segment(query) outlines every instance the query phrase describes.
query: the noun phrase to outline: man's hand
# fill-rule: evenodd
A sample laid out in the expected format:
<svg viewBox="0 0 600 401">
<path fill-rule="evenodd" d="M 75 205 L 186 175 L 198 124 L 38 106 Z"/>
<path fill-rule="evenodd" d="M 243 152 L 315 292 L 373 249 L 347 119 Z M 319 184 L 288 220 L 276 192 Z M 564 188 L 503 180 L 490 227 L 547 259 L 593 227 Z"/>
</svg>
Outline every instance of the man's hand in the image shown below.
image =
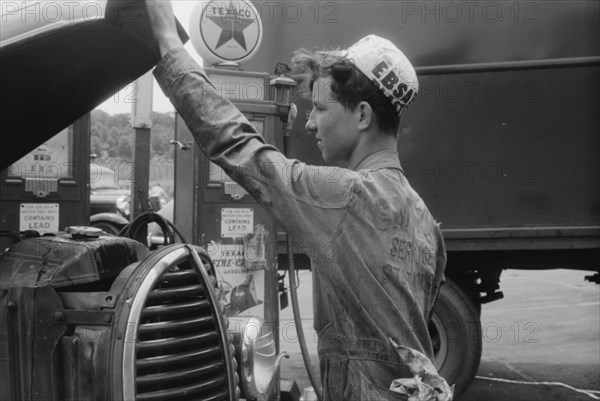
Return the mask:
<svg viewBox="0 0 600 401">
<path fill-rule="evenodd" d="M 159 48 L 161 58 L 172 49 L 184 46 L 178 34 L 176 26 L 176 20 L 174 14 L 172 5 L 170 0 L 145 0 L 145 3 L 151 28 L 154 36 L 157 41 Z"/>
</svg>

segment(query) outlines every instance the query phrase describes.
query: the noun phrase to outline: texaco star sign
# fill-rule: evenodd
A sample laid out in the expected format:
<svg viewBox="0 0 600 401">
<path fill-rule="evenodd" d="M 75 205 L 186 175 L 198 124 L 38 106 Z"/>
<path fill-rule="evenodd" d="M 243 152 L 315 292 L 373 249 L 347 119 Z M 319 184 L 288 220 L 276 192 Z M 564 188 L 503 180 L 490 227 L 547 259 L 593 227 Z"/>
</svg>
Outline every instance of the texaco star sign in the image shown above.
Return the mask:
<svg viewBox="0 0 600 401">
<path fill-rule="evenodd" d="M 240 0 L 201 1 L 193 10 L 190 22 L 190 34 L 193 46 L 200 55 L 206 62 L 214 65 L 225 64 L 240 64 L 250 59 L 256 52 L 260 46 L 262 39 L 262 22 L 256 8 L 248 1 Z"/>
</svg>

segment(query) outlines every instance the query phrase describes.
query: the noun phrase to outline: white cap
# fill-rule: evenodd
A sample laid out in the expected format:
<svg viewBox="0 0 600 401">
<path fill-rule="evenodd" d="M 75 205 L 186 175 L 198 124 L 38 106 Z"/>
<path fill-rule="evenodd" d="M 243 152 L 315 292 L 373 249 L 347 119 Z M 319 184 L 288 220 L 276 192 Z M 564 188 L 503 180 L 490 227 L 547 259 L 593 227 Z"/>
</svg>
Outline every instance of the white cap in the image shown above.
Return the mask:
<svg viewBox="0 0 600 401">
<path fill-rule="evenodd" d="M 347 50 L 320 52 L 323 54 L 346 59 L 352 63 L 380 89 L 396 109 L 399 116 L 415 98 L 418 91 L 418 81 L 416 73 L 411 63 L 401 51 L 390 41 L 375 35 L 368 35 L 351 46 Z"/>
</svg>

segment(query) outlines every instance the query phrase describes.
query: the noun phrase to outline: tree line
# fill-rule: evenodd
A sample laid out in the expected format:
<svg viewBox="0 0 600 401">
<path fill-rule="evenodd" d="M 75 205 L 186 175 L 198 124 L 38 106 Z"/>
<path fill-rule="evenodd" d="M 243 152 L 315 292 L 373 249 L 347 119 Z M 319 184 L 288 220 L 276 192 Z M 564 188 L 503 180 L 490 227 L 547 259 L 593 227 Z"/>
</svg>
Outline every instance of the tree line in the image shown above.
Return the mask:
<svg viewBox="0 0 600 401">
<path fill-rule="evenodd" d="M 116 161 L 121 162 L 132 162 L 134 147 L 134 128 L 130 127 L 130 113 L 124 113 L 111 115 L 101 110 L 97 109 L 91 112 L 91 127 L 90 150 L 95 156 L 95 162 L 106 165 Z M 174 147 L 168 142 L 174 138 L 175 117 L 174 113 L 161 113 L 155 112 L 153 116 L 153 125 L 151 131 L 151 159 L 173 160 L 174 154 Z"/>
</svg>

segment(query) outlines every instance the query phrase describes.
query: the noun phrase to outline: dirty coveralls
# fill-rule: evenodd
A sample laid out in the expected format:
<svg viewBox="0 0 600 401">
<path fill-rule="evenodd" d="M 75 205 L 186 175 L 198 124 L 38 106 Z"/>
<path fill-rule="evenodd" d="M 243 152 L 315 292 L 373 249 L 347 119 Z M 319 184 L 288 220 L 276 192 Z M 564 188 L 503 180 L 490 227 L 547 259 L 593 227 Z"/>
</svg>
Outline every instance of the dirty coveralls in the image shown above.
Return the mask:
<svg viewBox="0 0 600 401">
<path fill-rule="evenodd" d="M 296 247 L 311 258 L 313 279 L 314 325 L 318 335 L 318 347 L 324 396 L 327 401 L 366 400 L 370 401 L 406 399 L 388 390 L 393 379 L 412 376 L 392 348 L 389 339 L 432 356 L 432 346 L 428 332 L 427 323 L 443 278 L 446 256 L 440 229 L 423 202 L 404 177 L 396 151 L 385 151 L 369 155 L 354 171 L 344 168 L 308 165 L 297 160 L 288 159 L 273 146 L 266 144 L 244 115 L 210 85 L 204 72 L 182 47 L 170 51 L 158 64 L 154 74 L 162 88 L 183 118 L 201 149 L 218 165 L 252 195 L 290 235 Z"/>
</svg>

